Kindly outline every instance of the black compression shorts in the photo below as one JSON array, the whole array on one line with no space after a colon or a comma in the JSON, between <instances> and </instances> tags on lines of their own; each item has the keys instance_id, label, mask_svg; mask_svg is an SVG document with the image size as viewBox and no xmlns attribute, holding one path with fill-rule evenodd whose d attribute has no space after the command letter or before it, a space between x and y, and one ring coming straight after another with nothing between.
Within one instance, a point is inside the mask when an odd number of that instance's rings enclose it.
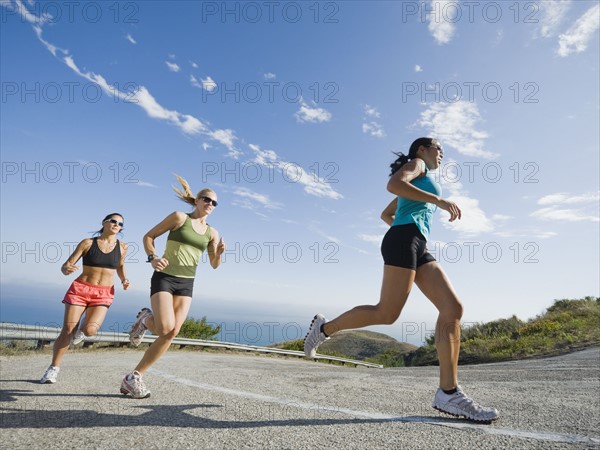
<instances>
[{"instance_id":1,"label":"black compression shorts","mask_svg":"<svg viewBox=\"0 0 600 450\"><path fill-rule=\"evenodd\" d=\"M429 262L435 261L435 258L427 251L426 240L414 223L412 224L400 225L392 226L384 236L381 247L381 252L384 260L384 264L399 267L415 270L420 266Z\"/></svg>"},{"instance_id":2,"label":"black compression shorts","mask_svg":"<svg viewBox=\"0 0 600 450\"><path fill-rule=\"evenodd\" d=\"M177 277L160 272L155 271L151 279L151 296L158 292L168 292L174 295L181 296L192 297L194 278L187 278Z\"/></svg>"}]
</instances>

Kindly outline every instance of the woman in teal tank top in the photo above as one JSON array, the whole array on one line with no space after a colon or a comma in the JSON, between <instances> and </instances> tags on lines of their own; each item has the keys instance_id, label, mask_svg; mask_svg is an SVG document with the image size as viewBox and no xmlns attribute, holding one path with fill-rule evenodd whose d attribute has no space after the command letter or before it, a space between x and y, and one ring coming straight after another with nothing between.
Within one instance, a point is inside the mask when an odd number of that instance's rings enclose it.
<instances>
[{"instance_id":1,"label":"woman in teal tank top","mask_svg":"<svg viewBox=\"0 0 600 450\"><path fill-rule=\"evenodd\" d=\"M173 340L178 334L191 306L195 273L202 253L208 249L209 261L214 270L221 265L221 256L225 250L225 244L215 228L209 226L206 222L207 217L213 212L218 203L216 193L210 189L203 189L195 196L186 180L177 176L183 190L174 189L180 200L194 206L194 210L188 214L176 211L168 216L145 235L143 239L144 248L148 256L148 262L154 270L151 281L151 303L152 309L144 308L139 312L130 332L130 340L135 347L140 344L147 329L159 337L152 343L135 369L122 380L121 393L134 398L145 398L151 395L142 379L143 374L167 351ZM155 239L169 231L164 255L162 257L156 256Z\"/></svg>"},{"instance_id":2,"label":"woman in teal tank top","mask_svg":"<svg viewBox=\"0 0 600 450\"><path fill-rule=\"evenodd\" d=\"M383 240L381 249L384 260L384 274L379 304L357 306L328 323L320 313L314 317L304 343L306 357L315 357L317 347L337 331L381 324L392 324L397 320L406 302L414 283L434 305L439 313L436 325L435 338L440 370L440 380L432 406L443 412L478 422L488 423L498 418L498 412L495 408L482 407L466 395L458 384L458 360L460 348L460 322L463 312L462 304L443 269L426 248L433 212L438 208L449 211L451 221L461 218L461 210L455 203L441 198L441 189L429 172L438 168L443 157L442 147L435 138L419 138L413 142L407 155L399 154L399 158L391 165L392 172L386 189L397 196L384 210L381 218L391 226Z\"/></svg>"}]
</instances>

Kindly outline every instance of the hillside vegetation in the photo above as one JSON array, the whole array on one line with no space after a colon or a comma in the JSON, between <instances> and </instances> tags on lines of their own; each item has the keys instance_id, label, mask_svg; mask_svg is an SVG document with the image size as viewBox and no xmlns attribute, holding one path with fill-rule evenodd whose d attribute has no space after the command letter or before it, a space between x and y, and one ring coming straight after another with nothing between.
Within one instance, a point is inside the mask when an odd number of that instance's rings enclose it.
<instances>
[{"instance_id":1,"label":"hillside vegetation","mask_svg":"<svg viewBox=\"0 0 600 450\"><path fill-rule=\"evenodd\" d=\"M515 316L486 323L480 323L461 328L461 350L459 364L469 364L502 361L560 354L591 346L600 345L600 297L586 297L582 299L567 299L557 300L543 313L527 321L522 321ZM433 335L427 338L424 346L418 348L409 344L399 342L387 335L361 330L339 332L319 347L319 353L329 355L364 360L390 367L433 365L438 364ZM303 350L303 339L281 343L277 347L295 350Z\"/></svg>"},{"instance_id":2,"label":"hillside vegetation","mask_svg":"<svg viewBox=\"0 0 600 450\"><path fill-rule=\"evenodd\" d=\"M559 354L591 346L600 345L600 297L586 297L582 299L564 299L558 300L542 314L525 322L515 316L486 323L476 324L463 329L461 333L461 350L459 362L463 364L501 361ZM407 355L404 359L405 365L426 365L437 364L433 335L426 340L426 345Z\"/></svg>"},{"instance_id":3,"label":"hillside vegetation","mask_svg":"<svg viewBox=\"0 0 600 450\"><path fill-rule=\"evenodd\" d=\"M418 348L418 347L411 344L400 342L393 338L385 334L364 330L347 330L337 333L319 347L318 352L324 355L343 357L351 359L364 360L388 366L394 366L403 365L402 356ZM273 346L282 349L303 351L303 339L291 341L287 341Z\"/></svg>"}]
</instances>

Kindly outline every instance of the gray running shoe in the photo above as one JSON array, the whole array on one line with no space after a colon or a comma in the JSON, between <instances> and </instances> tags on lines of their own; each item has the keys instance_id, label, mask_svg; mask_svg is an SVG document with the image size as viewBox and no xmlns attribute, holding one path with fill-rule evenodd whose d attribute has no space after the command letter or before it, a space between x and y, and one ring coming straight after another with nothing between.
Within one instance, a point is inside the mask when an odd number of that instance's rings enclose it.
<instances>
[{"instance_id":1,"label":"gray running shoe","mask_svg":"<svg viewBox=\"0 0 600 450\"><path fill-rule=\"evenodd\" d=\"M148 317L152 315L152 311L148 308L144 308L140 310L136 317L136 321L133 325L129 333L129 339L131 343L135 346L139 346L144 336L147 329L143 322Z\"/></svg>"},{"instance_id":2,"label":"gray running shoe","mask_svg":"<svg viewBox=\"0 0 600 450\"><path fill-rule=\"evenodd\" d=\"M134 370L133 372L125 376L123 380L120 388L120 392L131 397L135 399L142 399L150 397L151 393L145 386L140 373Z\"/></svg>"},{"instance_id":3,"label":"gray running shoe","mask_svg":"<svg viewBox=\"0 0 600 450\"><path fill-rule=\"evenodd\" d=\"M86 337L84 333L80 330L77 330L77 331L74 335L71 340L71 344L73 345L77 345L81 343L85 338Z\"/></svg>"},{"instance_id":4,"label":"gray running shoe","mask_svg":"<svg viewBox=\"0 0 600 450\"><path fill-rule=\"evenodd\" d=\"M474 401L463 392L459 385L455 394L447 394L438 388L433 401L432 406L439 411L445 413L458 417L463 417L472 421L484 423L490 423L499 418L499 413L495 408L487 407L483 407Z\"/></svg>"},{"instance_id":5,"label":"gray running shoe","mask_svg":"<svg viewBox=\"0 0 600 450\"><path fill-rule=\"evenodd\" d=\"M324 316L320 314L314 315L314 317L309 328L309 330L304 340L304 350L306 358L315 358L317 348L324 342L330 338L326 337L321 331L321 325L325 324L326 320Z\"/></svg>"},{"instance_id":6,"label":"gray running shoe","mask_svg":"<svg viewBox=\"0 0 600 450\"><path fill-rule=\"evenodd\" d=\"M60 370L60 368L52 365L51 364L45 372L40 381L40 383L45 384L51 384L56 383L58 374Z\"/></svg>"}]
</instances>

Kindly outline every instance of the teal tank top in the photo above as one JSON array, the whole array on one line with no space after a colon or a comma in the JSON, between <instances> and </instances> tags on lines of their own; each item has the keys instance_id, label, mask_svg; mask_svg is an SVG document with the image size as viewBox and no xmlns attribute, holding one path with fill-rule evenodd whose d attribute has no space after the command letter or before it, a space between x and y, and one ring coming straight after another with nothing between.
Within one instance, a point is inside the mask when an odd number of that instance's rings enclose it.
<instances>
[{"instance_id":1,"label":"teal tank top","mask_svg":"<svg viewBox=\"0 0 600 450\"><path fill-rule=\"evenodd\" d=\"M193 229L191 219L188 215L183 225L179 228L169 233L163 258L168 259L169 265L161 272L172 276L184 278L194 278L201 255L206 249L211 238L211 229L208 225L206 232L202 234L198 233Z\"/></svg>"},{"instance_id":2,"label":"teal tank top","mask_svg":"<svg viewBox=\"0 0 600 450\"><path fill-rule=\"evenodd\" d=\"M433 214L438 207L428 202L415 201L404 197L398 196L397 207L394 220L392 226L415 223L422 235L427 239L429 235L431 222ZM441 187L429 173L427 167L425 174L411 181L411 184L424 191L440 196L442 192Z\"/></svg>"}]
</instances>

